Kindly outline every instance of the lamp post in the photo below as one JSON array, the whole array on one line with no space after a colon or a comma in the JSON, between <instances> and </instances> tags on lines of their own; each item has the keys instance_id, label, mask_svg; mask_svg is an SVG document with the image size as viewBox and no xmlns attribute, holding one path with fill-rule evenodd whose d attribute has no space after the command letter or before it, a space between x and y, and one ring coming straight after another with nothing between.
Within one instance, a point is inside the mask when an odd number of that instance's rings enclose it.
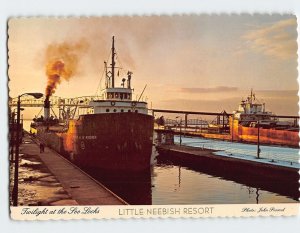
<instances>
[{"instance_id":1,"label":"lamp post","mask_svg":"<svg viewBox=\"0 0 300 233\"><path fill-rule=\"evenodd\" d=\"M181 126L182 122L182 118L178 116L177 115L176 119L180 118L179 128L180 130L180 142L179 140L180 144L181 147L182 144L182 137L181 133L182 135L182 130Z\"/></svg>"},{"instance_id":2,"label":"lamp post","mask_svg":"<svg viewBox=\"0 0 300 233\"><path fill-rule=\"evenodd\" d=\"M231 118L231 142L233 142L234 136L234 115L232 115Z\"/></svg>"},{"instance_id":3,"label":"lamp post","mask_svg":"<svg viewBox=\"0 0 300 233\"><path fill-rule=\"evenodd\" d=\"M14 136L15 124L14 125L15 121L15 111L17 109L14 109L14 110L11 114L11 123L10 128L11 126L10 130L11 128L10 137L10 160L11 162L15 159L13 157L14 151L14 146L15 140Z\"/></svg>"},{"instance_id":4,"label":"lamp post","mask_svg":"<svg viewBox=\"0 0 300 233\"><path fill-rule=\"evenodd\" d=\"M14 152L15 138L15 134L14 132L16 127L15 126L15 118L16 112L14 112L18 109L14 109L11 114L11 118L10 133L10 161L13 162L14 160L13 156ZM25 109L21 108L20 107L20 111L22 111Z\"/></svg>"},{"instance_id":5,"label":"lamp post","mask_svg":"<svg viewBox=\"0 0 300 233\"><path fill-rule=\"evenodd\" d=\"M19 146L20 140L19 142L20 132L20 119L21 103L20 98L25 95L30 95L37 99L41 98L44 95L41 93L25 93L23 94L18 96L17 109L17 120L16 135L15 160L14 179L14 184L12 193L13 205L13 206L17 206L18 204L18 177L19 159Z\"/></svg>"},{"instance_id":6,"label":"lamp post","mask_svg":"<svg viewBox=\"0 0 300 233\"><path fill-rule=\"evenodd\" d=\"M259 160L260 156L260 151L261 153L260 146L260 125L258 120L257 122L257 128L258 126L257 135L258 133L257 138L257 157Z\"/></svg>"},{"instance_id":7,"label":"lamp post","mask_svg":"<svg viewBox=\"0 0 300 233\"><path fill-rule=\"evenodd\" d=\"M202 117L200 117L200 133L202 133L202 127L203 121Z\"/></svg>"}]
</instances>

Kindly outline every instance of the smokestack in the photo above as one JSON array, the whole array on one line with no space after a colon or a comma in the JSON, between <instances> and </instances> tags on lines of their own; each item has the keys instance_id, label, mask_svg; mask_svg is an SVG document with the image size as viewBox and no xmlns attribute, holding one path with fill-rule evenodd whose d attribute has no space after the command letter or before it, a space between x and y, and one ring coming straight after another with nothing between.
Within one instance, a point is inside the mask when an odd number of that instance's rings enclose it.
<instances>
[{"instance_id":1,"label":"smokestack","mask_svg":"<svg viewBox=\"0 0 300 233\"><path fill-rule=\"evenodd\" d=\"M50 117L50 105L49 96L47 96L44 102L44 118L46 122Z\"/></svg>"}]
</instances>

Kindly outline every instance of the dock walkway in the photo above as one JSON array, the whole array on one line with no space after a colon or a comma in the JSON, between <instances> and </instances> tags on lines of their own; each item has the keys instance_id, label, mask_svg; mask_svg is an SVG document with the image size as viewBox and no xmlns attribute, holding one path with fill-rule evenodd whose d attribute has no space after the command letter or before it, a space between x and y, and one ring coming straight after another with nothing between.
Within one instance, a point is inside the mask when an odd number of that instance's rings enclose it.
<instances>
[{"instance_id":1,"label":"dock walkway","mask_svg":"<svg viewBox=\"0 0 300 233\"><path fill-rule=\"evenodd\" d=\"M204 147L195 147L183 145L180 146L176 144L172 145L162 145L158 146L158 150L168 151L174 154L175 153L190 155L198 157L220 160L226 161L229 162L235 162L240 161L238 162L252 163L258 165L271 167L275 168L288 169L294 170L296 171L300 169L299 164L294 162L280 161L281 163L273 161L270 161L270 159L262 158L258 159L254 157L250 156L244 156L237 154L228 154L221 150L208 149Z\"/></svg>"},{"instance_id":2,"label":"dock walkway","mask_svg":"<svg viewBox=\"0 0 300 233\"><path fill-rule=\"evenodd\" d=\"M39 147L35 142L30 144L22 144L22 153L27 153L25 152L29 150L39 156L42 161L49 170L56 178L60 183L64 189L70 196L70 197L80 205L123 205L127 203L100 183L91 177L69 161L54 151L49 148L45 148L45 150L43 153L39 153Z\"/></svg>"},{"instance_id":3,"label":"dock walkway","mask_svg":"<svg viewBox=\"0 0 300 233\"><path fill-rule=\"evenodd\" d=\"M176 145L161 145L157 147L157 149L162 159L163 158L167 158L174 161L191 166L199 166L207 168L212 168L222 170L228 172L234 171L238 174L245 173L246 175L251 173L257 175L262 174L264 177L269 176L269 178L280 180L281 179L287 180L289 179L295 181L297 184L299 180L299 163L294 163L290 164L278 163L273 162L266 159L258 159L250 157L243 157L221 153L222 151L196 147L187 146L183 145L180 146L175 144Z\"/></svg>"}]
</instances>

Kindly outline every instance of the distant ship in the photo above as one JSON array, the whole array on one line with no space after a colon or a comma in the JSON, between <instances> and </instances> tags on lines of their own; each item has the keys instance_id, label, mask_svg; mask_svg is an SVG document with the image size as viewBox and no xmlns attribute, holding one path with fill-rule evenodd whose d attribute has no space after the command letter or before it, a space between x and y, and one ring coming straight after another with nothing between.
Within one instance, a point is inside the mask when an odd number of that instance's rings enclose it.
<instances>
[{"instance_id":1,"label":"distant ship","mask_svg":"<svg viewBox=\"0 0 300 233\"><path fill-rule=\"evenodd\" d=\"M201 137L211 139L231 141L254 143L257 143L258 139L258 127L259 129L259 136L260 143L268 145L278 145L282 146L295 147L299 148L299 116L284 116L284 118L291 120L282 120L283 116L278 116L271 112L266 110L265 103L260 102L255 96L252 90L249 96L239 104L238 109L231 114L227 114L224 110L211 124L204 120L184 121L183 126L184 126L183 130L180 126L178 130L178 122L175 120L169 120L163 129L159 129L159 125L163 125L165 123L155 123L158 125L156 131L162 130L166 135L170 136L167 143L173 143L172 135L168 135L168 130L172 130L178 133L181 133L185 135Z\"/></svg>"},{"instance_id":2,"label":"distant ship","mask_svg":"<svg viewBox=\"0 0 300 233\"><path fill-rule=\"evenodd\" d=\"M122 78L122 83L120 87L115 87L115 83L116 63L115 58L116 54L114 36L112 42L110 67L105 63L105 70L106 84L102 94L104 98L90 101L89 105L84 107L79 108L79 115L78 119L68 119L67 127L63 127L50 117L50 102L47 96L44 102L44 115L43 119L36 119L32 126L32 132L36 132L37 136L49 146L68 157L71 161L83 167L110 170L141 171L149 168L153 142L153 137L154 117L148 114L147 102L137 100L133 101L133 90L131 86L132 71L127 73L127 78Z\"/></svg>"},{"instance_id":3,"label":"distant ship","mask_svg":"<svg viewBox=\"0 0 300 233\"><path fill-rule=\"evenodd\" d=\"M279 121L278 117L274 113L266 111L265 103L261 103L256 99L255 95L251 89L250 95L245 99L247 100L242 100L237 110L233 112L233 123L230 124L231 129L231 133L234 140L250 142L257 142L258 128L259 126L260 130L260 143L271 144L284 145L288 146L299 147L299 126L297 120L293 122L285 121Z\"/></svg>"}]
</instances>

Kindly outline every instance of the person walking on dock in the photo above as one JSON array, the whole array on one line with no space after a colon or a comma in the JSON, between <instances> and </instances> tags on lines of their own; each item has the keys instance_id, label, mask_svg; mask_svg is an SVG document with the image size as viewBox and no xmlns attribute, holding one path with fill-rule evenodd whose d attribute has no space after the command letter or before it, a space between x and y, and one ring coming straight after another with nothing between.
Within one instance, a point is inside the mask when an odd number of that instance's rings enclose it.
<instances>
[{"instance_id":1,"label":"person walking on dock","mask_svg":"<svg viewBox=\"0 0 300 233\"><path fill-rule=\"evenodd\" d=\"M45 148L45 145L42 141L40 144L40 153L43 153Z\"/></svg>"}]
</instances>

